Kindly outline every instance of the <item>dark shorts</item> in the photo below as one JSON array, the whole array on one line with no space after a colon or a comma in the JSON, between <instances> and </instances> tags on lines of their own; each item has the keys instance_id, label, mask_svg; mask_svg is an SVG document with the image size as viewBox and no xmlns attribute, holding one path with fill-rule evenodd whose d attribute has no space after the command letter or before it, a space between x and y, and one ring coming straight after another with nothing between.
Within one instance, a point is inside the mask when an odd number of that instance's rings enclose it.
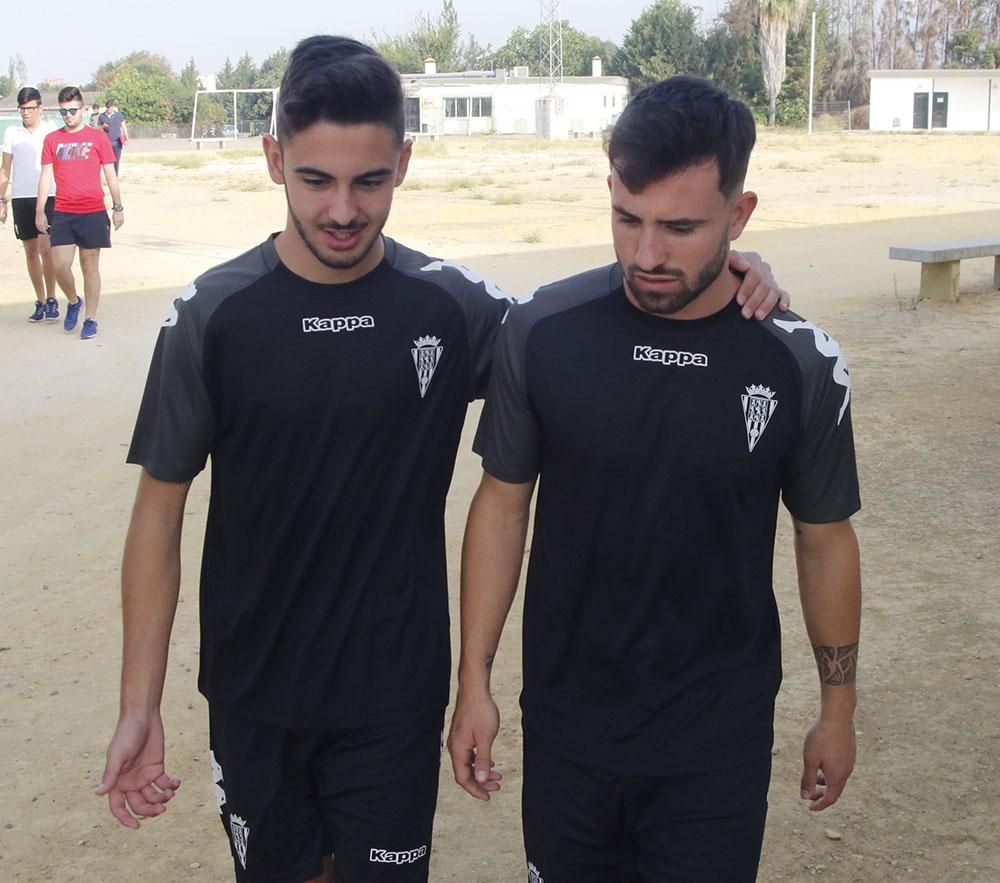
<instances>
[{"instance_id":1,"label":"dark shorts","mask_svg":"<svg viewBox=\"0 0 1000 883\"><path fill-rule=\"evenodd\" d=\"M336 883L374 883L427 881L442 748L443 713L401 723L361 728L329 730L291 730L232 717L216 708L209 708L212 767L219 810L229 839L238 883L300 883L321 873L323 856L334 854Z\"/></svg>"},{"instance_id":2,"label":"dark shorts","mask_svg":"<svg viewBox=\"0 0 1000 883\"><path fill-rule=\"evenodd\" d=\"M529 879L555 883L676 883L751 883L756 880L766 816L771 764L770 753L753 763L729 769L669 776L622 776L584 767L526 741L524 748L522 814Z\"/></svg>"},{"instance_id":3,"label":"dark shorts","mask_svg":"<svg viewBox=\"0 0 1000 883\"><path fill-rule=\"evenodd\" d=\"M10 204L12 209L15 238L22 241L35 240L39 234L35 222L37 199L32 197L12 199ZM49 197L45 204L45 212L51 227L54 213L55 197Z\"/></svg>"},{"instance_id":4,"label":"dark shorts","mask_svg":"<svg viewBox=\"0 0 1000 883\"><path fill-rule=\"evenodd\" d=\"M81 214L56 211L49 226L50 246L75 245L81 248L90 249L111 248L110 232L111 224L107 211L101 211Z\"/></svg>"}]
</instances>

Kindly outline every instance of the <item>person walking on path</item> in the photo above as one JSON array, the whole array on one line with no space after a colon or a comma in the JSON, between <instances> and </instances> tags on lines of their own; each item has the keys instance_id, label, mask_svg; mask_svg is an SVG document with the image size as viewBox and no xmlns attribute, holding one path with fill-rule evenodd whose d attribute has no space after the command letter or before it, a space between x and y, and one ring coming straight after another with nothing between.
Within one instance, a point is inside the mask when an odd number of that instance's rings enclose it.
<instances>
[{"instance_id":1,"label":"person walking on path","mask_svg":"<svg viewBox=\"0 0 1000 883\"><path fill-rule=\"evenodd\" d=\"M111 144L101 131L87 125L82 95L77 87L66 87L59 92L60 113L65 121L64 127L48 134L43 143L38 191L39 205L54 180L56 185L55 208L51 224L42 210L37 207L35 223L40 233L48 234L57 278L66 279L69 301L63 326L67 332L73 331L77 324L82 300L77 296L71 268L73 257L78 247L84 284L85 317L80 335L83 340L94 338L98 332L97 313L101 291L100 250L111 247L110 231L112 220L116 231L125 222ZM101 180L102 171L113 201L111 221L106 211Z\"/></svg>"},{"instance_id":2,"label":"person walking on path","mask_svg":"<svg viewBox=\"0 0 1000 883\"><path fill-rule=\"evenodd\" d=\"M538 491L523 611L523 828L529 880L550 883L660 882L749 883L756 879L767 810L775 698L781 678L780 625L771 581L779 498L791 513L802 610L819 673L818 717L806 729L799 795L815 811L837 802L853 769L861 586L858 544L849 518L861 507L850 411L850 376L838 344L820 329L793 313L742 322L735 297L739 282L725 261L758 202L743 186L756 129L749 109L705 80L678 76L637 93L618 119L609 140L612 233L617 262L543 287L512 311L498 335L491 382L474 447L483 457L484 475L470 509L462 557L460 683L448 742L457 782L477 799L489 799L497 784L491 756L500 718L490 692L490 671L522 567L533 491Z\"/></svg>"},{"instance_id":3,"label":"person walking on path","mask_svg":"<svg viewBox=\"0 0 1000 883\"><path fill-rule=\"evenodd\" d=\"M12 214L15 237L22 243L28 274L35 292L35 304L29 322L57 321L60 314L56 291L57 282L70 299L74 300L71 274L67 283L65 272L58 280L50 249L48 236L40 235L35 221L39 192L42 147L46 136L57 127L42 118L42 101L40 92L32 87L23 87L16 97L22 125L8 127L4 133L0 171L0 223L6 223L9 209ZM42 209L50 222L53 215L55 187L54 181L46 192ZM9 201L6 194L9 181L11 189Z\"/></svg>"},{"instance_id":4,"label":"person walking on path","mask_svg":"<svg viewBox=\"0 0 1000 883\"><path fill-rule=\"evenodd\" d=\"M97 121L98 127L106 133L110 141L115 157L114 165L116 174L118 173L123 149L127 142L128 138L127 126L123 114L118 108L114 99L109 99L106 103L105 111L100 114Z\"/></svg>"}]
</instances>

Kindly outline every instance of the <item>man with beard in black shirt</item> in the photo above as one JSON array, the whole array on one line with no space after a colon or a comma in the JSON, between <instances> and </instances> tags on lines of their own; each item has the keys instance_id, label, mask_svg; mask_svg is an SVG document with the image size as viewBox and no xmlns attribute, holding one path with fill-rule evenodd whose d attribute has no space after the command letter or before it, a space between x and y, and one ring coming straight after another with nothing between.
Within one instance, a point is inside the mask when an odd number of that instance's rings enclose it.
<instances>
[{"instance_id":1,"label":"man with beard in black shirt","mask_svg":"<svg viewBox=\"0 0 1000 883\"><path fill-rule=\"evenodd\" d=\"M518 581L536 478L538 492L523 614L524 837L531 883L603 883L609 881L745 883L756 878L767 804L775 697L780 680L780 630L771 581L778 498L792 513L803 612L820 671L821 715L806 737L800 795L819 811L837 800L854 765L855 676L860 618L859 551L849 518L860 506L851 424L849 371L835 340L795 314L743 323L735 296L740 281L726 265L731 242L740 235L758 200L742 187L756 133L749 109L704 80L679 76L647 88L628 103L608 142L615 263L545 286L511 312L498 337L489 392L476 440L485 470L469 514L462 564L462 641L458 696L449 739L456 780L475 797L489 800L498 712L489 691L490 669Z\"/></svg>"}]
</instances>

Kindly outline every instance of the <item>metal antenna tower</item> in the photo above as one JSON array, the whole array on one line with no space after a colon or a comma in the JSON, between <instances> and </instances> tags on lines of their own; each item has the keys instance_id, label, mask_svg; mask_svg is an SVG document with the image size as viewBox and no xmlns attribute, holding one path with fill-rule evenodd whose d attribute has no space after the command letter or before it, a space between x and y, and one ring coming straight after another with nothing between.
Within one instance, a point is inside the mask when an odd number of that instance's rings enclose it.
<instances>
[{"instance_id":1,"label":"metal antenna tower","mask_svg":"<svg viewBox=\"0 0 1000 883\"><path fill-rule=\"evenodd\" d=\"M548 79L550 94L554 94L557 84L562 81L563 72L562 22L560 14L560 0L541 0L541 43L540 48L541 76Z\"/></svg>"}]
</instances>

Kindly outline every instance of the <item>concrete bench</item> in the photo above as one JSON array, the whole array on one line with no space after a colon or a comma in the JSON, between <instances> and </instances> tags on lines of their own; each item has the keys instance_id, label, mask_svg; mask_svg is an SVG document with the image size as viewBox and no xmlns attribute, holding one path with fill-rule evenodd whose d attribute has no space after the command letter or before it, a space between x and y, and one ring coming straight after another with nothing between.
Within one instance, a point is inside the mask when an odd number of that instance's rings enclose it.
<instances>
[{"instance_id":1,"label":"concrete bench","mask_svg":"<svg viewBox=\"0 0 1000 883\"><path fill-rule=\"evenodd\" d=\"M994 287L1000 289L1000 237L982 237L957 240L922 243L910 246L890 246L889 259L921 262L920 298L930 298L956 302L959 298L959 269L961 259L994 256Z\"/></svg>"}]
</instances>

